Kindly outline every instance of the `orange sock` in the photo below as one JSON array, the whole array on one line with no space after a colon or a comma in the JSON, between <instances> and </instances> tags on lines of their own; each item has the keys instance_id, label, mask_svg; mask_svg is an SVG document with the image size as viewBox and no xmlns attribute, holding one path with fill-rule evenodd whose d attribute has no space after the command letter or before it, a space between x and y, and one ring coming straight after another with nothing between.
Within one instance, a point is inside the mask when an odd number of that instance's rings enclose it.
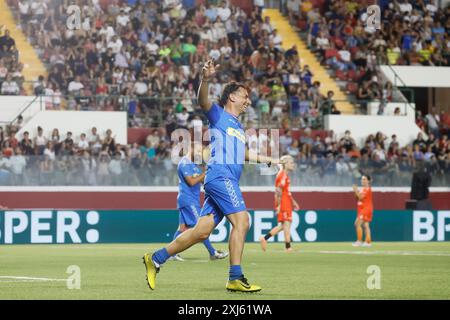
<instances>
[{"instance_id":1,"label":"orange sock","mask_svg":"<svg viewBox=\"0 0 450 320\"><path fill-rule=\"evenodd\" d=\"M357 241L362 241L363 233L362 227L358 227L356 228L357 234Z\"/></svg>"}]
</instances>

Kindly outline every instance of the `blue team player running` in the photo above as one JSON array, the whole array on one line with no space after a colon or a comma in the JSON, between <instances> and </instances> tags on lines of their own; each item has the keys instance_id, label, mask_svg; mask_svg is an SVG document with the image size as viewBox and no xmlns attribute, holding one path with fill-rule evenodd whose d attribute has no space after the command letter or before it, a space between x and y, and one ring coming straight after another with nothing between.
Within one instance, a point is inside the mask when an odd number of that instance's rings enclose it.
<instances>
[{"instance_id":1,"label":"blue team player running","mask_svg":"<svg viewBox=\"0 0 450 320\"><path fill-rule=\"evenodd\" d=\"M218 66L210 59L202 69L202 78L199 89L198 100L209 121L209 131L211 139L211 157L208 163L204 186L205 192L205 201L197 223L195 227L184 232L168 245L152 254L146 253L143 258L147 274L147 282L151 290L156 288L156 276L162 266L171 256L179 253L199 242L206 240L220 221L226 217L233 227L229 236L229 253L230 261L229 278L226 285L228 291L255 292L262 290L260 286L249 283L242 272L241 263L246 236L249 228L249 216L239 186L239 181L245 160L262 163L273 164L280 164L279 160L251 152L245 147L246 137L238 118L240 114L244 112L251 103L248 90L243 84L232 82L226 85L219 100L219 104L211 104L208 98L208 83L215 74Z\"/></svg>"},{"instance_id":2,"label":"blue team player running","mask_svg":"<svg viewBox=\"0 0 450 320\"><path fill-rule=\"evenodd\" d=\"M196 225L201 208L200 207L200 188L205 177L205 173L198 164L194 163L193 160L202 158L202 145L199 143L195 144L192 144L184 157L180 161L177 168L179 180L179 191L177 199L177 207L179 211L179 227L174 236L173 240L175 240L180 234ZM227 257L229 253L214 249L208 238L202 242L208 251L211 260L223 259ZM171 257L172 260L182 261L185 260L177 254Z\"/></svg>"}]
</instances>

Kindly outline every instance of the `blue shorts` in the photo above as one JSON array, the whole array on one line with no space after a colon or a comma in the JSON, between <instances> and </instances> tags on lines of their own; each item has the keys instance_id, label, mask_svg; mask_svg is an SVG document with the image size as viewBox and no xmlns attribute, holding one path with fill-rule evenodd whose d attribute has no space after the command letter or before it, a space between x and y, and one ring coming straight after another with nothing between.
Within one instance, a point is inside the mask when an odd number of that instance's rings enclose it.
<instances>
[{"instance_id":1,"label":"blue shorts","mask_svg":"<svg viewBox=\"0 0 450 320\"><path fill-rule=\"evenodd\" d=\"M193 227L195 226L197 222L199 217L200 208L199 206L191 205L192 206L187 206L180 208L179 209L179 225L184 224L188 227Z\"/></svg>"},{"instance_id":2,"label":"blue shorts","mask_svg":"<svg viewBox=\"0 0 450 320\"><path fill-rule=\"evenodd\" d=\"M204 185L205 193L205 201L202 209L200 213L200 217L210 214L214 214L214 221L216 226L220 223L224 216L242 211L247 211L246 207L237 179L222 178L218 178L208 182Z\"/></svg>"}]
</instances>

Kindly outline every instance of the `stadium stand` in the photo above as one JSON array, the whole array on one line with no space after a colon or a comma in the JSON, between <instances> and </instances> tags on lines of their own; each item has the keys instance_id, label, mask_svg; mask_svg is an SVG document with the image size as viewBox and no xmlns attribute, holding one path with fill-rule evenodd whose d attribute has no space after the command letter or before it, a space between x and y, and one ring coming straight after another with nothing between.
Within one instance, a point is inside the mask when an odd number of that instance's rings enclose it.
<instances>
[{"instance_id":1,"label":"stadium stand","mask_svg":"<svg viewBox=\"0 0 450 320\"><path fill-rule=\"evenodd\" d=\"M222 71L210 86L211 99L216 99L224 83L232 79L245 82L251 90L252 106L244 119L247 127L281 127L286 132L282 137L282 152L290 154L296 159L298 173L293 185L347 185L364 172L374 174L374 185L407 185L417 161L425 161L433 173L435 185L449 185L448 112L433 110L424 117L418 112L417 123L429 135L401 146L391 137L386 138L381 132L368 136L366 141L355 141L348 137L336 137L331 133L317 135L315 130L323 129L323 114L341 114L336 107L336 95L342 94L329 89L324 96L316 74L309 64L300 63L308 49L294 46L283 49L284 39L272 25L285 21L271 13L266 18L257 7L250 13L221 1L193 7L182 6L179 1L144 1L142 5L134 1L78 1L82 8L82 23L79 31L66 28L68 2L52 2L55 6L48 9L46 1L24 1L10 0L8 5L13 9L22 29L48 69L48 76L42 75L34 83L35 94L44 94L46 110L83 110L128 111L130 127L159 127L144 141L133 141L132 145L118 145L109 137L97 137L89 132L81 143L81 136L69 137L55 129L52 136L19 141L14 135L21 126L20 119L1 134L1 154L2 184L51 185L69 184L88 185L174 185L176 181L170 156L172 146L169 137L175 128L190 128L206 124L203 115L197 108L195 98L199 80L199 70L205 51L222 65ZM359 99L395 100L395 89L391 83L382 83L376 66L382 62L371 59L372 50L387 50L383 43L400 44L404 39L385 39L386 34L364 30L358 16L364 3L353 1L301 1L287 1L287 20L298 28L302 37L323 63L332 68L337 79ZM395 2L382 21L399 21L388 26L390 33L405 28L415 15L422 16L413 25L420 30L420 43L426 43L429 35L438 54L429 56L432 65L444 60L435 57L448 57L448 34L442 35L439 25L433 26L436 32L427 33L430 26L425 17L432 14L448 29L448 11L435 10L421 2L402 13L402 3ZM415 50L402 48L397 63L412 63ZM254 168L245 172L244 183L251 185L254 181ZM345 61L336 57L339 53L350 58ZM258 138L270 141L269 136Z\"/></svg>"},{"instance_id":2,"label":"stadium stand","mask_svg":"<svg viewBox=\"0 0 450 320\"><path fill-rule=\"evenodd\" d=\"M431 1L422 0L418 1L391 1L383 0L378 2L383 14L381 18L382 29L376 29L365 24L368 17L366 10L367 6L376 3L372 1L334 1L288 0L286 9L291 23L296 26L312 51L316 53L322 64L331 68L335 77L342 82L341 87L358 99L377 99L385 103L392 101L393 97L392 83L383 83L376 65L412 65L435 66L450 66L450 40L449 36L450 20L450 8L443 9L438 7Z\"/></svg>"},{"instance_id":3,"label":"stadium stand","mask_svg":"<svg viewBox=\"0 0 450 320\"><path fill-rule=\"evenodd\" d=\"M330 112L322 107L321 101L328 99L317 88L320 84L314 84L314 75L307 64L300 68L297 47L282 50L280 43L281 39L269 22L265 21L258 9L248 14L238 7L217 0L217 5L206 4L191 8L176 5L180 1L144 1L144 5L133 1L100 1L93 5L86 1L80 1L82 22L80 30L68 30L66 26L68 4L61 2L41 15L41 7L47 7L46 1L31 2L10 0L10 5L14 9L24 31L48 68L48 77L40 77L35 84L36 92L48 96L46 105L48 109L89 110L127 110L130 115L130 125L135 127L161 124L170 107L179 113L186 108L191 117L203 115L195 109L195 92L199 79L199 66L204 60L203 53L207 52L221 64L222 71L211 88L211 97L215 98L225 82L231 80L244 81L251 88L253 105L248 116L251 120L266 125L279 126L283 118L293 117L300 126L318 128L322 126L321 114Z\"/></svg>"}]
</instances>

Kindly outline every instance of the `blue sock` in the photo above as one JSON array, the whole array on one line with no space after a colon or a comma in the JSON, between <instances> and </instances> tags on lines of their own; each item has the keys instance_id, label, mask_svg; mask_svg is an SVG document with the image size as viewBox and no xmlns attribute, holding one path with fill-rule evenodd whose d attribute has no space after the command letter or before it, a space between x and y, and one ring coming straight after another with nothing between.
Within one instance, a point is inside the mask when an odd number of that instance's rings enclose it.
<instances>
[{"instance_id":1,"label":"blue sock","mask_svg":"<svg viewBox=\"0 0 450 320\"><path fill-rule=\"evenodd\" d=\"M174 235L173 238L174 241L182 232L179 231L181 230L177 230Z\"/></svg>"},{"instance_id":2,"label":"blue sock","mask_svg":"<svg viewBox=\"0 0 450 320\"><path fill-rule=\"evenodd\" d=\"M231 265L230 267L229 276L229 280L235 280L241 278L243 274L242 275L242 270L240 265Z\"/></svg>"},{"instance_id":3,"label":"blue sock","mask_svg":"<svg viewBox=\"0 0 450 320\"><path fill-rule=\"evenodd\" d=\"M160 265L165 263L170 256L168 253L166 248L163 248L157 251L153 254L152 258L156 263L160 264Z\"/></svg>"},{"instance_id":4,"label":"blue sock","mask_svg":"<svg viewBox=\"0 0 450 320\"><path fill-rule=\"evenodd\" d=\"M215 254L215 250L212 245L209 239L205 239L207 240L203 241L204 246L206 247L210 255L214 255Z\"/></svg>"}]
</instances>

